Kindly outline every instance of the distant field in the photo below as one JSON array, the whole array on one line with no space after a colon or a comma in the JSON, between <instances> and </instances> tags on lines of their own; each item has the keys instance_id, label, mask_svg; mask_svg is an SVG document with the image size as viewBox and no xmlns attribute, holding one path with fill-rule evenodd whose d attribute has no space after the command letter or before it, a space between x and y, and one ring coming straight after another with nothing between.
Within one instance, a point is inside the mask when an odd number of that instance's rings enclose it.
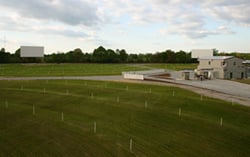
<instances>
[{"instance_id":1,"label":"distant field","mask_svg":"<svg viewBox=\"0 0 250 157\"><path fill-rule=\"evenodd\" d=\"M157 68L172 70L188 70L186 69L190 70L193 70L197 68L197 64L145 64L145 65L150 67Z\"/></svg>"},{"instance_id":2,"label":"distant field","mask_svg":"<svg viewBox=\"0 0 250 157\"><path fill-rule=\"evenodd\" d=\"M219 100L206 97L201 98L201 96L186 90L168 86L162 86L124 83L89 81L55 80L43 81L0 81L0 156L16 157L17 156L41 156L39 157L48 156L117 156L121 157L136 156L161 157L174 156L212 157L233 156L241 157L249 156L250 152L250 108L226 102ZM94 124L96 121L96 133L94 133ZM132 139L132 149L130 152L130 141ZM222 126L220 126L221 120L223 120Z\"/></svg>"},{"instance_id":3,"label":"distant field","mask_svg":"<svg viewBox=\"0 0 250 157\"><path fill-rule=\"evenodd\" d=\"M134 66L127 64L0 64L0 76L83 76L104 75L120 75L123 71L144 70L145 68Z\"/></svg>"},{"instance_id":4,"label":"distant field","mask_svg":"<svg viewBox=\"0 0 250 157\"><path fill-rule=\"evenodd\" d=\"M241 83L250 84L250 79L247 79L243 80L236 80L236 81Z\"/></svg>"},{"instance_id":5,"label":"distant field","mask_svg":"<svg viewBox=\"0 0 250 157\"><path fill-rule=\"evenodd\" d=\"M17 77L22 76L82 76L105 75L119 75L124 71L128 71L145 70L155 68L160 68L173 70L194 69L195 69L197 65L195 64L0 64L0 76L13 76Z\"/></svg>"}]
</instances>

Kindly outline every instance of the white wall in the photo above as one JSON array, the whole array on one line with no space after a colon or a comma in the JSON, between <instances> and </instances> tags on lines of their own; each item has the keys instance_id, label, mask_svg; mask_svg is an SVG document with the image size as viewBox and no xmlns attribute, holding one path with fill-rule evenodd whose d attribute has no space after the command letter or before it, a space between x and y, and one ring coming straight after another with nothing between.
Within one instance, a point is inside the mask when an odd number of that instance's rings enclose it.
<instances>
[{"instance_id":1,"label":"white wall","mask_svg":"<svg viewBox=\"0 0 250 157\"><path fill-rule=\"evenodd\" d=\"M191 52L192 59L193 58L208 57L212 57L213 55L213 50L211 49L193 49Z\"/></svg>"},{"instance_id":2,"label":"white wall","mask_svg":"<svg viewBox=\"0 0 250 157\"><path fill-rule=\"evenodd\" d=\"M140 74L136 74L124 73L123 75L124 79L131 79L140 80L144 80L144 75Z\"/></svg>"},{"instance_id":3,"label":"white wall","mask_svg":"<svg viewBox=\"0 0 250 157\"><path fill-rule=\"evenodd\" d=\"M38 46L21 46L21 55L20 53L21 57L44 57L44 47Z\"/></svg>"}]
</instances>

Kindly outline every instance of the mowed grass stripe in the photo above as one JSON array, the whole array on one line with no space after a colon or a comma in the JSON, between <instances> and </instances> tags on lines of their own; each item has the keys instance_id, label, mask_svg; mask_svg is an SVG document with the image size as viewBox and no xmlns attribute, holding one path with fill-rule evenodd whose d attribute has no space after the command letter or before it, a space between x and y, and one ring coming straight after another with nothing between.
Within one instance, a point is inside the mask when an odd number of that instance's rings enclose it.
<instances>
[{"instance_id":1,"label":"mowed grass stripe","mask_svg":"<svg viewBox=\"0 0 250 157\"><path fill-rule=\"evenodd\" d=\"M97 93L94 93L95 96L94 96L96 100L103 101L107 100L108 102L109 100L110 104L117 104L116 101L117 96L112 95L109 97L107 97L109 94L107 89L103 89L103 88L103 85L99 86L95 86L97 85L93 86L87 86L92 88L91 89L93 92L93 88L99 87L102 88L102 91L101 89L99 90L101 94ZM125 103L130 103L130 100L132 100L136 99L136 96L140 96L141 99L142 97L143 96L136 94L138 95L134 94L132 96L136 95L130 99L126 97L122 97L128 93L126 92L125 92L121 94L118 94L122 96L119 96L121 100L119 101L123 101L122 99L126 100L125 101ZM85 96L86 98L90 98L91 96L90 92L86 93L79 93L82 95L78 95L70 93L70 95L75 96L82 97L80 96ZM145 107L144 106L144 101L140 101L135 103L134 104L140 105L138 106L141 108ZM180 106L184 104L184 108L182 107L183 110L189 106L191 106L187 103L180 102L179 105ZM194 108L191 109L194 110L201 108L200 105L198 105ZM63 93L56 93L58 94L67 95L66 91L65 89L65 93L63 90ZM221 113L214 117L217 119L223 113ZM167 101L166 99L166 104L174 104L172 103ZM146 95L148 96L153 97L154 94L149 94L151 95ZM166 105L162 104L165 106L169 108L169 105ZM50 92L51 95L53 93L47 90L46 92ZM218 112L219 111L214 111L214 113ZM124 91L122 87L121 91ZM133 90L128 91L131 92L133 92ZM192 114L196 113L194 112L190 113ZM152 100L148 101L150 102L151 101L153 102ZM210 101L209 99L206 101ZM43 92L41 91L40 91L41 93ZM136 91L137 93L139 92L137 91ZM141 92L144 93L144 92L145 91ZM171 95L168 96L171 97ZM212 100L211 103L213 103ZM175 106L174 106L175 108L177 107ZM162 106L161 109L163 109ZM29 89L24 89L27 90ZM54 93L56 94L55 91ZM104 96L99 96L102 95ZM133 101L132 103L133 105ZM150 105L152 104L148 104ZM110 101L111 100L113 101Z\"/></svg>"},{"instance_id":2,"label":"mowed grass stripe","mask_svg":"<svg viewBox=\"0 0 250 157\"><path fill-rule=\"evenodd\" d=\"M0 81L1 95L0 117L1 125L0 141L0 146L4 146L0 154L5 154L14 149L14 146L18 148L9 156L19 156L23 154L25 156L243 156L248 154L249 138L249 108L237 105L231 106L229 103L218 100L205 97L203 101L200 101L200 96L191 92L177 88L123 83L91 81L87 81L87 86L84 81L74 81L68 80L65 85L65 81L28 81ZM133 138L133 153L129 152L129 140ZM219 119L222 115L224 119L223 127L220 127ZM97 122L97 130L96 135L93 131L93 123ZM32 108L34 104L36 107L36 114L32 116ZM180 106L182 109L181 117L178 116L178 110ZM148 102L148 109L144 108L145 98ZM93 100L90 95L90 91L96 93ZM61 121L61 112L64 112L64 122ZM42 93L44 86L49 93L44 94ZM9 107L5 109L5 101L8 100ZM69 95L65 95L65 88L69 89ZM115 102L118 94L120 98L120 102ZM176 92L176 96L172 96L173 89ZM147 92L150 87L152 89L152 93ZM23 85L24 87L23 92L20 87ZM126 86L129 86L129 90L126 90ZM44 153L43 150L49 150Z\"/></svg>"},{"instance_id":3,"label":"mowed grass stripe","mask_svg":"<svg viewBox=\"0 0 250 157\"><path fill-rule=\"evenodd\" d=\"M1 64L0 66L1 70L0 72L0 76L18 76L16 77L23 76L54 76L83 76L102 75L120 75L124 71L144 70L146 69L138 66L134 66L127 64Z\"/></svg>"}]
</instances>

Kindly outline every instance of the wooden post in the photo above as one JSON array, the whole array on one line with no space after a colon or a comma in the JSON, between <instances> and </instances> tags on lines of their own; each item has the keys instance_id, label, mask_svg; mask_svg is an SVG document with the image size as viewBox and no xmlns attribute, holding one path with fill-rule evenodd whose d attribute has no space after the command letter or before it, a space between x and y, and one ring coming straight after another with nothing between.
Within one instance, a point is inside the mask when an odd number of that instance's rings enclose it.
<instances>
[{"instance_id":1,"label":"wooden post","mask_svg":"<svg viewBox=\"0 0 250 157\"><path fill-rule=\"evenodd\" d=\"M222 128L223 124L223 118L221 116L220 121L220 125Z\"/></svg>"},{"instance_id":2,"label":"wooden post","mask_svg":"<svg viewBox=\"0 0 250 157\"><path fill-rule=\"evenodd\" d=\"M44 94L46 93L46 89L44 87L44 92L43 90Z\"/></svg>"},{"instance_id":3,"label":"wooden post","mask_svg":"<svg viewBox=\"0 0 250 157\"><path fill-rule=\"evenodd\" d=\"M179 108L179 118L181 115L181 108Z\"/></svg>"},{"instance_id":4,"label":"wooden post","mask_svg":"<svg viewBox=\"0 0 250 157\"><path fill-rule=\"evenodd\" d=\"M95 94L91 93L91 98L94 99L94 95Z\"/></svg>"},{"instance_id":5,"label":"wooden post","mask_svg":"<svg viewBox=\"0 0 250 157\"><path fill-rule=\"evenodd\" d=\"M147 109L148 104L146 100L145 103L145 109Z\"/></svg>"},{"instance_id":6,"label":"wooden post","mask_svg":"<svg viewBox=\"0 0 250 157\"><path fill-rule=\"evenodd\" d=\"M64 114L65 113L61 112L61 121L64 121Z\"/></svg>"},{"instance_id":7,"label":"wooden post","mask_svg":"<svg viewBox=\"0 0 250 157\"><path fill-rule=\"evenodd\" d=\"M5 107L8 108L8 101L6 99L5 103Z\"/></svg>"},{"instance_id":8,"label":"wooden post","mask_svg":"<svg viewBox=\"0 0 250 157\"><path fill-rule=\"evenodd\" d=\"M33 104L33 115L35 115L35 106Z\"/></svg>"},{"instance_id":9,"label":"wooden post","mask_svg":"<svg viewBox=\"0 0 250 157\"><path fill-rule=\"evenodd\" d=\"M117 96L117 101L119 104L120 101L119 96Z\"/></svg>"},{"instance_id":10,"label":"wooden post","mask_svg":"<svg viewBox=\"0 0 250 157\"><path fill-rule=\"evenodd\" d=\"M94 122L94 133L96 133L96 122Z\"/></svg>"},{"instance_id":11,"label":"wooden post","mask_svg":"<svg viewBox=\"0 0 250 157\"><path fill-rule=\"evenodd\" d=\"M131 137L130 142L130 148L129 146L130 152L132 152L133 146L133 141Z\"/></svg>"}]
</instances>

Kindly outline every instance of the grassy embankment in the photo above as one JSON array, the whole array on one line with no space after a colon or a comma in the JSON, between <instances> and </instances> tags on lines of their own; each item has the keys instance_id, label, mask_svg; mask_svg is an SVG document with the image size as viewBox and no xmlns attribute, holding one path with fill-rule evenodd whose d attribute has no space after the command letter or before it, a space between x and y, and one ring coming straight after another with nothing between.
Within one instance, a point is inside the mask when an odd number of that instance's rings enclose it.
<instances>
[{"instance_id":1,"label":"grassy embankment","mask_svg":"<svg viewBox=\"0 0 250 157\"><path fill-rule=\"evenodd\" d=\"M250 85L250 79L245 79L241 80L235 80L238 82L248 84Z\"/></svg>"},{"instance_id":2,"label":"grassy embankment","mask_svg":"<svg viewBox=\"0 0 250 157\"><path fill-rule=\"evenodd\" d=\"M17 76L15 77L24 76L84 76L103 75L120 75L123 71L144 70L145 68L138 67L129 65L130 64L1 64L0 67L0 76Z\"/></svg>"},{"instance_id":3,"label":"grassy embankment","mask_svg":"<svg viewBox=\"0 0 250 157\"><path fill-rule=\"evenodd\" d=\"M181 70L193 70L197 68L197 64L145 64L146 66L154 68L157 68L169 70L178 70L176 71Z\"/></svg>"},{"instance_id":4,"label":"grassy embankment","mask_svg":"<svg viewBox=\"0 0 250 157\"><path fill-rule=\"evenodd\" d=\"M237 105L232 106L230 103L215 99L203 97L201 101L201 96L186 90L168 86L162 86L122 83L89 81L55 80L44 81L0 81L0 156L96 156L186 156L201 157L212 156L225 157L234 156L248 156L250 153L250 108ZM130 152L130 139L132 139L132 152ZM96 133L94 133L94 122L96 122ZM223 117L223 123L221 127L220 123Z\"/></svg>"},{"instance_id":5,"label":"grassy embankment","mask_svg":"<svg viewBox=\"0 0 250 157\"><path fill-rule=\"evenodd\" d=\"M196 65L197 64L1 64L0 67L0 76L10 77L13 76L17 77L24 76L78 76L82 76L105 75L119 75L124 71L128 71L145 70L155 68L160 68L173 70L194 69L195 69Z\"/></svg>"}]
</instances>

